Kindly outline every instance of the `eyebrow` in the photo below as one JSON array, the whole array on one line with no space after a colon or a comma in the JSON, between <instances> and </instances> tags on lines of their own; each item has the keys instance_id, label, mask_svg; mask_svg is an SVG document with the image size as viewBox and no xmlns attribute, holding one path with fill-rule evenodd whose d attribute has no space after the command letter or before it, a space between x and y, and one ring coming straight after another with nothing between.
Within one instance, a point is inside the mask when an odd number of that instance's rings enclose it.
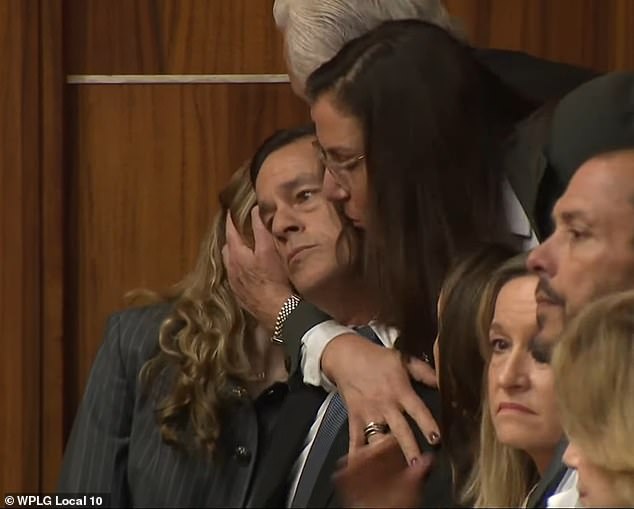
<instances>
[{"instance_id":1,"label":"eyebrow","mask_svg":"<svg viewBox=\"0 0 634 509\"><path fill-rule=\"evenodd\" d=\"M320 185L322 181L321 175L315 175L304 171L290 180L284 182L278 186L285 194L291 194L296 189L304 185ZM264 223L264 219L275 211L275 206L269 202L264 200L258 200L259 212L260 217Z\"/></svg>"},{"instance_id":2,"label":"eyebrow","mask_svg":"<svg viewBox=\"0 0 634 509\"><path fill-rule=\"evenodd\" d=\"M505 330L503 326L497 322L495 322L495 321L491 323L489 330L489 334L494 333L501 334L505 334Z\"/></svg>"},{"instance_id":3,"label":"eyebrow","mask_svg":"<svg viewBox=\"0 0 634 509\"><path fill-rule=\"evenodd\" d=\"M354 148L350 147L336 146L327 148L319 145L326 153L334 155L345 156L354 155L360 151Z\"/></svg>"},{"instance_id":4,"label":"eyebrow","mask_svg":"<svg viewBox=\"0 0 634 509\"><path fill-rule=\"evenodd\" d=\"M282 191L286 193L290 193L299 187L304 186L302 185L321 183L321 175L317 175L312 173L303 172L292 179L284 182L278 186Z\"/></svg>"},{"instance_id":5,"label":"eyebrow","mask_svg":"<svg viewBox=\"0 0 634 509\"><path fill-rule=\"evenodd\" d=\"M587 213L581 210L570 210L559 213L553 210L552 218L554 222L558 216L561 221L568 224L577 220L584 221L590 223L590 219Z\"/></svg>"}]
</instances>

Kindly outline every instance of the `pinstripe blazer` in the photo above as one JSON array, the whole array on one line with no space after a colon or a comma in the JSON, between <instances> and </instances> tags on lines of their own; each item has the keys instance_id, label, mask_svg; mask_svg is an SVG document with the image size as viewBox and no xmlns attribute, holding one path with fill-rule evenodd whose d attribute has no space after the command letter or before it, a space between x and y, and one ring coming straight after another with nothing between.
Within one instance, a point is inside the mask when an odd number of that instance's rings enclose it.
<instances>
[{"instance_id":1,"label":"pinstripe blazer","mask_svg":"<svg viewBox=\"0 0 634 509\"><path fill-rule=\"evenodd\" d=\"M168 304L124 311L109 318L104 342L98 351L64 456L58 491L65 493L94 492L109 494L109 505L115 507L147 506L164 507L239 507L244 505L253 475L259 441L264 442L258 421L261 396L254 404L244 391L234 390L235 402L226 413L218 445L219 455L213 459L195 455L168 445L162 441L153 410L153 400L144 396L138 381L138 374L144 363L157 352L160 323L169 310ZM264 405L270 410L278 405Z\"/></svg>"}]
</instances>

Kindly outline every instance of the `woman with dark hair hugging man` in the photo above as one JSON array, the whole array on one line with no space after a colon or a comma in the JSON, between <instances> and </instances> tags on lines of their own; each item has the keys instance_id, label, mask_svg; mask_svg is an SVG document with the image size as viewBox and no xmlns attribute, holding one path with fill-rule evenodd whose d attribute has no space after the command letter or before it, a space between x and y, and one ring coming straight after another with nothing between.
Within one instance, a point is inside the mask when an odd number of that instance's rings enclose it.
<instances>
[{"instance_id":1,"label":"woman with dark hair hugging man","mask_svg":"<svg viewBox=\"0 0 634 509\"><path fill-rule=\"evenodd\" d=\"M91 492L107 494L106 505L114 507L152 506L183 507L239 507L244 505L254 472L258 452L266 445L280 405L286 394L286 372L282 350L269 341L270 333L239 306L230 289L221 254L225 239L226 216L230 214L244 242L252 246L258 230L252 231L251 220L255 199L249 173L258 169L245 165L236 172L220 195L220 209L204 242L194 271L165 295L154 295L153 305L116 313L109 320L105 339L96 357L65 453L58 490L67 493ZM280 160L287 157L287 147L315 136L312 126L277 133L259 148L251 165L263 165L274 152ZM306 165L317 165L310 143L303 152ZM296 150L291 159L297 165L298 158Z\"/></svg>"},{"instance_id":2,"label":"woman with dark hair hugging man","mask_svg":"<svg viewBox=\"0 0 634 509\"><path fill-rule=\"evenodd\" d=\"M526 196L536 196L538 189L513 189L510 175L519 168L505 168L506 142L516 123L535 108L477 61L472 48L434 25L415 20L391 21L346 44L334 58L320 67L308 79L306 89L319 140L316 146L324 165L324 192L341 207L348 218L364 235L366 277L382 305L377 319L400 329L399 346L408 362L398 353L372 345L293 294L292 290L269 279L266 274L277 264L229 242L226 249L232 262L228 267L232 287L245 308L276 329L276 339L284 345L293 371L300 365L306 382L330 388L333 381L348 405L351 452L366 444L364 431L370 423L387 424L399 442L409 463L419 457L419 449L404 414L411 416L431 444L441 441L440 429L409 386L408 374L433 385L436 377L420 358L430 357L436 330L436 304L441 285L453 260L483 242L502 242L526 249L538 242L531 215L535 204L520 202Z\"/></svg>"}]
</instances>

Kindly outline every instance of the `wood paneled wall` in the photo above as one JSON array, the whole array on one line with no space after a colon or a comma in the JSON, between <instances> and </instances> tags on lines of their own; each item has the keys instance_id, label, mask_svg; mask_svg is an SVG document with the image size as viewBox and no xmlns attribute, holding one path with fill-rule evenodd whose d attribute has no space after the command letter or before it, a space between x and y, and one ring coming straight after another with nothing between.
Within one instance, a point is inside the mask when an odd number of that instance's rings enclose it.
<instances>
[{"instance_id":1,"label":"wood paneled wall","mask_svg":"<svg viewBox=\"0 0 634 509\"><path fill-rule=\"evenodd\" d=\"M520 50L549 59L605 71L619 69L634 69L634 1L630 0L445 0L446 5L452 15L460 22L467 36L477 46Z\"/></svg>"},{"instance_id":2,"label":"wood paneled wall","mask_svg":"<svg viewBox=\"0 0 634 509\"><path fill-rule=\"evenodd\" d=\"M65 0L65 20L67 25L66 52L68 74L189 74L276 73L285 72L281 39L275 30L272 18L272 0Z\"/></svg>"},{"instance_id":3,"label":"wood paneled wall","mask_svg":"<svg viewBox=\"0 0 634 509\"><path fill-rule=\"evenodd\" d=\"M68 254L74 269L68 290L73 314L68 324L73 330L66 338L76 355L76 378L71 385L74 392L65 394L70 407L75 407L99 343L106 315L122 305L122 297L128 290L141 287L160 290L178 281L193 265L204 233L217 209L217 194L229 177L249 156L260 141L277 128L297 124L307 117L306 107L291 95L287 84L200 84L196 85L90 85L73 87L70 96L69 112L73 124L68 134L75 142L70 150L72 191L69 197L72 203L71 230L76 235Z\"/></svg>"},{"instance_id":4,"label":"wood paneled wall","mask_svg":"<svg viewBox=\"0 0 634 509\"><path fill-rule=\"evenodd\" d=\"M40 300L41 280L39 272L40 258L40 221L39 184L40 162L38 121L39 115L39 70L38 63L39 47L38 32L32 29L38 25L38 11L30 10L28 4L18 1L0 2L0 31L3 35L3 43L0 48L0 76L10 77L0 91L0 262L3 268L0 283L0 340L2 347L2 368L0 372L0 406L4 409L0 414L0 443L3 459L0 463L0 472L3 488L38 487L38 462L40 451L38 428L40 420Z\"/></svg>"},{"instance_id":5,"label":"wood paneled wall","mask_svg":"<svg viewBox=\"0 0 634 509\"><path fill-rule=\"evenodd\" d=\"M264 74L285 72L281 40L271 17L272 0L0 0L0 144L0 339L3 355L0 361L0 403L5 410L0 417L0 491L54 489L63 447L102 333L105 316L123 306L123 294L135 288L163 289L177 281L193 264L203 235L216 209L216 195L231 172L251 154L257 143L274 129L307 120L307 110L284 83L65 85L66 75L110 75ZM634 67L634 0L445 0L451 12L461 20L466 33L476 45L523 50L544 57L603 70Z\"/></svg>"},{"instance_id":6,"label":"wood paneled wall","mask_svg":"<svg viewBox=\"0 0 634 509\"><path fill-rule=\"evenodd\" d=\"M48 463L51 472L57 470L62 453L61 442L47 443L42 438L44 429L59 437L62 433L60 415L62 404L62 279L63 275L62 202L62 109L63 71L61 63L61 0L3 0L0 4L0 135L0 350L0 415L0 492L24 490L35 492L41 487L42 473Z\"/></svg>"}]
</instances>

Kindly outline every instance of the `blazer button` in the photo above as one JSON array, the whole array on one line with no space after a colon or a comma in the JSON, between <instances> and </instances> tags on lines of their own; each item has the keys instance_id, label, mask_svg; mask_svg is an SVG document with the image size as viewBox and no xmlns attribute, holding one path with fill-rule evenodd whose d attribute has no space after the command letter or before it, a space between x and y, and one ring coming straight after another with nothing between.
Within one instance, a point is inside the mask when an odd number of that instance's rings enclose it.
<instances>
[{"instance_id":1,"label":"blazer button","mask_svg":"<svg viewBox=\"0 0 634 509\"><path fill-rule=\"evenodd\" d=\"M243 399L247 397L247 390L242 387L234 387L232 390L232 395L238 399Z\"/></svg>"},{"instance_id":2,"label":"blazer button","mask_svg":"<svg viewBox=\"0 0 634 509\"><path fill-rule=\"evenodd\" d=\"M241 445L236 447L234 453L236 457L241 463L245 463L249 461L251 458L251 451L246 447Z\"/></svg>"}]
</instances>

